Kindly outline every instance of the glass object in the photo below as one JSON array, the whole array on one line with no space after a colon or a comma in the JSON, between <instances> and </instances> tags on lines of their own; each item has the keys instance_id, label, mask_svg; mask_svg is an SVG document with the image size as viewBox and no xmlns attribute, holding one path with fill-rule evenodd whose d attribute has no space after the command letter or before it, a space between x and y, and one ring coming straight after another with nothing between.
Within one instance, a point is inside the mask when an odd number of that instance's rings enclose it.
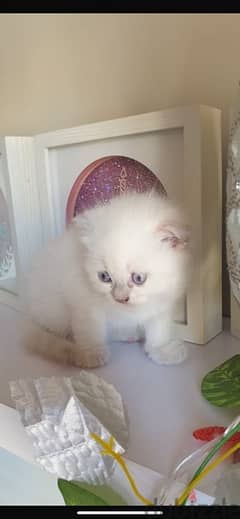
<instances>
[{"instance_id":1,"label":"glass object","mask_svg":"<svg viewBox=\"0 0 240 519\"><path fill-rule=\"evenodd\" d=\"M176 500L181 494L184 488L191 479L193 475L211 449L218 441L220 437L218 437L213 440L205 444L191 453L181 461L178 464L170 475L162 481L162 484L157 497L157 504L162 505L174 505ZM214 495L216 479L219 475L219 469L216 473L210 474L198 485L196 490L205 493L209 496L212 496L214 501Z\"/></svg>"},{"instance_id":2,"label":"glass object","mask_svg":"<svg viewBox=\"0 0 240 519\"><path fill-rule=\"evenodd\" d=\"M216 496L215 505L220 505L225 506L229 505L232 506L236 505L240 506L240 464L238 463L235 465L233 465L227 470L223 473L217 483L216 488L215 494Z\"/></svg>"},{"instance_id":3,"label":"glass object","mask_svg":"<svg viewBox=\"0 0 240 519\"><path fill-rule=\"evenodd\" d=\"M180 462L169 477L163 479L163 480L156 499L156 503L160 505L172 505L177 504L177 499L179 499L183 492L191 481L195 474L203 474L202 478L193 485L185 504L190 505L206 504L207 505L215 504L215 500L217 495L219 500L230 499L229 495L230 490L226 494L226 489L228 481L225 477L232 468L233 461L238 463L238 456L234 458L230 455L221 460L225 447L222 445L228 444L227 450L229 451L231 446L228 443L229 439L239 430L239 422L240 416L238 416L226 429L223 435L218 435L211 441L206 443L200 448L192 452ZM240 472L230 477L235 477L235 489L240 481ZM218 463L209 472L204 475L204 468L210 468L211 463ZM235 500L236 505L236 499L235 495L230 498ZM226 457L227 451L224 452Z\"/></svg>"}]
</instances>

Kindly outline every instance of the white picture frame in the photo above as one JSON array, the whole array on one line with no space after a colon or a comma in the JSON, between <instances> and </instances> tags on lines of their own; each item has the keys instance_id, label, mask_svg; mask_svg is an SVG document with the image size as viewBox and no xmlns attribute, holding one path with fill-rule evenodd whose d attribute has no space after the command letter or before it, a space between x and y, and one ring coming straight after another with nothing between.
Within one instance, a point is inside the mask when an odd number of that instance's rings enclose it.
<instances>
[{"instance_id":1,"label":"white picture frame","mask_svg":"<svg viewBox=\"0 0 240 519\"><path fill-rule=\"evenodd\" d=\"M34 254L50 239L59 233L59 215L53 200L56 192L56 172L51 156L51 151L74 146L80 146L86 143L106 142L106 140L129 136L146 135L163 132L182 130L183 182L184 203L191 218L192 232L195 238L195 256L197 260L194 266L194 276L186 297L187 311L187 321L178 325L179 334L184 340L200 344L205 344L222 330L222 214L221 130L221 113L218 109L206 106L188 106L174 108L66 129L41 134L34 137L4 137L1 141L1 147L4 158L6 176L9 188L9 200L12 224L14 231L18 273L26 271ZM6 303L6 295L0 290L0 301ZM12 304L17 306L17 296L13 297Z\"/></svg>"}]
</instances>

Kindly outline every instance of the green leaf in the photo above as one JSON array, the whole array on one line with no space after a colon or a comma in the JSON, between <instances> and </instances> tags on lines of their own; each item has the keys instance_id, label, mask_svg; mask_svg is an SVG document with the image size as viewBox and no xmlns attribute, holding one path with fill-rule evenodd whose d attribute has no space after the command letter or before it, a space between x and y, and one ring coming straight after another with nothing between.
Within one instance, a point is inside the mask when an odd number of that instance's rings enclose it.
<instances>
[{"instance_id":1,"label":"green leaf","mask_svg":"<svg viewBox=\"0 0 240 519\"><path fill-rule=\"evenodd\" d=\"M58 486L63 496L66 505L75 506L83 505L110 506L119 505L120 507L128 504L123 500L121 496L110 487L106 485L92 485L85 483L76 482L59 479L58 482Z\"/></svg>"},{"instance_id":2,"label":"green leaf","mask_svg":"<svg viewBox=\"0 0 240 519\"><path fill-rule=\"evenodd\" d=\"M240 355L235 355L213 370L208 373L202 380L201 389L203 396L212 404L221 407L227 407L229 408L240 407Z\"/></svg>"},{"instance_id":3,"label":"green leaf","mask_svg":"<svg viewBox=\"0 0 240 519\"><path fill-rule=\"evenodd\" d=\"M114 490L111 487L107 485L92 485L85 483L76 483L82 487L83 488L92 492L97 496L106 501L109 506L113 506L115 505L122 506L126 506L128 503Z\"/></svg>"},{"instance_id":4,"label":"green leaf","mask_svg":"<svg viewBox=\"0 0 240 519\"><path fill-rule=\"evenodd\" d=\"M108 503L88 490L79 486L79 485L73 482L67 481L62 479L58 479L58 487L63 496L66 505L71 506L85 505L94 506L104 506L108 505Z\"/></svg>"}]
</instances>

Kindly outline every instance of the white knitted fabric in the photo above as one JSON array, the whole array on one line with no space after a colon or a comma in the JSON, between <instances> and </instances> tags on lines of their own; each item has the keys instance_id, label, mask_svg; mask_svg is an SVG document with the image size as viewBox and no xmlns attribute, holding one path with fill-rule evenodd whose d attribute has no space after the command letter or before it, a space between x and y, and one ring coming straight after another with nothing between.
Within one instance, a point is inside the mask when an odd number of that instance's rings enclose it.
<instances>
[{"instance_id":1,"label":"white knitted fabric","mask_svg":"<svg viewBox=\"0 0 240 519\"><path fill-rule=\"evenodd\" d=\"M11 394L24 426L33 443L36 461L40 463L45 469L63 479L81 481L93 484L104 484L110 479L115 467L115 462L111 456L101 456L101 447L89 434L95 432L104 440L109 440L111 435L116 439L114 451L123 453L127 443L128 434L125 414L121 397L114 387L92 373L81 371L78 376L72 377L56 378L56 377L14 381L10 383Z\"/></svg>"}]
</instances>

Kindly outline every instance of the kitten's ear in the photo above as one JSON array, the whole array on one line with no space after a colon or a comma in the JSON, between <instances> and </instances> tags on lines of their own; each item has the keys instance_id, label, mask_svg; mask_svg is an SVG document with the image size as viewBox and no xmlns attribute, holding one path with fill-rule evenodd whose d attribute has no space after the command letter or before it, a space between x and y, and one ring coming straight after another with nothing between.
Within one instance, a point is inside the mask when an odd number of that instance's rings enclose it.
<instances>
[{"instance_id":1,"label":"kitten's ear","mask_svg":"<svg viewBox=\"0 0 240 519\"><path fill-rule=\"evenodd\" d=\"M173 222L168 222L161 224L157 227L157 232L161 242L167 242L171 248L185 248L189 245L190 237L190 227L181 223Z\"/></svg>"},{"instance_id":2,"label":"kitten's ear","mask_svg":"<svg viewBox=\"0 0 240 519\"><path fill-rule=\"evenodd\" d=\"M76 234L83 245L87 246L88 245L89 237L89 223L87 219L84 215L81 214L74 217L71 223L73 229Z\"/></svg>"}]
</instances>

